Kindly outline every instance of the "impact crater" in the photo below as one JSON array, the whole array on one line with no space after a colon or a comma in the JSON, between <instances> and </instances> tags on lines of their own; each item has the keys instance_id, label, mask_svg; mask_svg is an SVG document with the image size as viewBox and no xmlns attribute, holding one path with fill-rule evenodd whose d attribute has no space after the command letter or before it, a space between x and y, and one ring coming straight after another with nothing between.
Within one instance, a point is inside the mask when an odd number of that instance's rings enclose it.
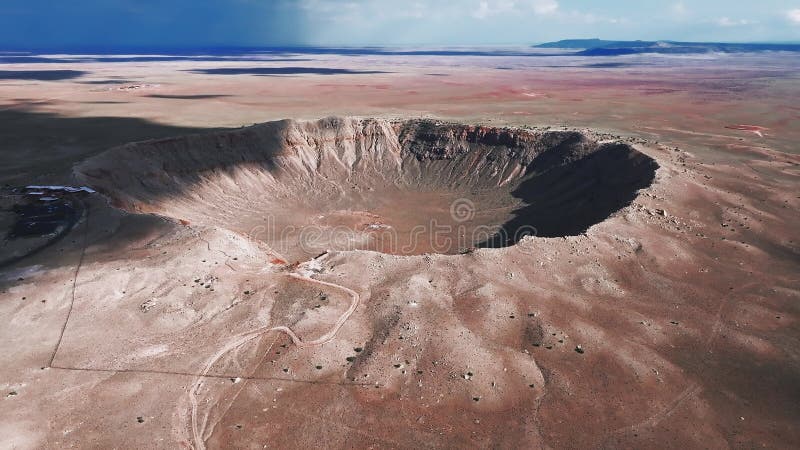
<instances>
[{"instance_id":1,"label":"impact crater","mask_svg":"<svg viewBox=\"0 0 800 450\"><path fill-rule=\"evenodd\" d=\"M160 214L186 223L227 228L265 243L288 260L304 260L326 250L369 250L406 255L430 253L454 254L478 247L503 247L516 244L523 236L557 237L579 234L627 205L654 180L657 164L653 159L622 142L601 143L578 131L540 131L467 125L429 120L394 121L378 119L329 118L316 121L283 120L235 130L134 143L112 149L75 167L78 177L107 195L117 207L131 212Z\"/></svg>"}]
</instances>

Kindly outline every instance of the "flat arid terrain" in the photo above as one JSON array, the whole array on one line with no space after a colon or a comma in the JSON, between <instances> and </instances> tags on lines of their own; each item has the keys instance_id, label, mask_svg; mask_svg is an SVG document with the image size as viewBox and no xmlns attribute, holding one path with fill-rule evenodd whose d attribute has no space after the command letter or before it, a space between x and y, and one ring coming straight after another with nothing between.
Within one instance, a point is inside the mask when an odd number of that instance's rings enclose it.
<instances>
[{"instance_id":1,"label":"flat arid terrain","mask_svg":"<svg viewBox=\"0 0 800 450\"><path fill-rule=\"evenodd\" d=\"M800 448L800 66L796 52L587 56L526 48L447 50L311 49L205 55L56 55L0 54L0 396L0 448Z\"/></svg>"}]
</instances>

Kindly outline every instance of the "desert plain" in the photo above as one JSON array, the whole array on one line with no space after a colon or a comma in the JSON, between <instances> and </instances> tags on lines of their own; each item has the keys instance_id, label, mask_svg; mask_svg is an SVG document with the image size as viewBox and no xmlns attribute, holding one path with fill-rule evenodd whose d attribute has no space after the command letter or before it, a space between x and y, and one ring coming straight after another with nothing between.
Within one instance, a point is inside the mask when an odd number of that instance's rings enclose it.
<instances>
[{"instance_id":1,"label":"desert plain","mask_svg":"<svg viewBox=\"0 0 800 450\"><path fill-rule=\"evenodd\" d=\"M516 49L437 51L339 51L327 49L209 55L8 55L0 68L0 235L4 236L0 258L0 447L13 448L795 448L800 444L800 167L800 59L784 53L579 57ZM416 241L410 231L433 217L450 226L512 224L521 217L537 231L486 246L450 230L443 248L431 239ZM44 215L58 222L48 233L20 233L19 220L49 202L59 206ZM401 246L373 241L370 232L400 229ZM46 186L87 186L88 191L68 192Z\"/></svg>"}]
</instances>

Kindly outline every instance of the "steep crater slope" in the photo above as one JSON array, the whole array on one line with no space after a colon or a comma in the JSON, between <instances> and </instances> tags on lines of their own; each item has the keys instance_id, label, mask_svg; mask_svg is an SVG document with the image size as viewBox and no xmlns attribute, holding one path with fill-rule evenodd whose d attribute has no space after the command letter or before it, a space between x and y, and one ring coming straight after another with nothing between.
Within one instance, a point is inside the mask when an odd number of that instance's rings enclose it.
<instances>
[{"instance_id":1,"label":"steep crater slope","mask_svg":"<svg viewBox=\"0 0 800 450\"><path fill-rule=\"evenodd\" d=\"M161 214L187 223L224 227L264 242L288 259L303 259L328 249L369 249L394 254L457 253L473 247L502 247L514 244L525 235L552 237L579 234L631 202L639 190L652 184L657 166L654 160L623 143L599 143L578 132L554 131L539 132L463 125L422 120L394 121L373 119L331 118L317 121L283 120L215 134L197 135L128 144L88 160L76 167L78 177L110 197L117 207L133 212Z\"/></svg>"}]
</instances>

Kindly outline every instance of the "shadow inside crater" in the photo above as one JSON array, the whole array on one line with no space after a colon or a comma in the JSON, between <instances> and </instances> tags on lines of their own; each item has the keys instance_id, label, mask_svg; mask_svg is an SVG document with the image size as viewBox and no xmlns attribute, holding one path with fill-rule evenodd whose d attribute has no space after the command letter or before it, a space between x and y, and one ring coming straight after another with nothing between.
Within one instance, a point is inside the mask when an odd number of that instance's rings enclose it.
<instances>
[{"instance_id":1,"label":"shadow inside crater","mask_svg":"<svg viewBox=\"0 0 800 450\"><path fill-rule=\"evenodd\" d=\"M593 225L601 222L617 211L627 206L636 198L638 191L651 185L654 180L658 165L654 160L624 144L602 144L596 151L574 161L563 161L556 157L561 153L554 149L539 155L528 167L530 175L511 193L526 205L514 211L512 219L503 224L500 232L477 246L481 248L498 248L515 244L525 236L558 237L579 235Z\"/></svg>"}]
</instances>

